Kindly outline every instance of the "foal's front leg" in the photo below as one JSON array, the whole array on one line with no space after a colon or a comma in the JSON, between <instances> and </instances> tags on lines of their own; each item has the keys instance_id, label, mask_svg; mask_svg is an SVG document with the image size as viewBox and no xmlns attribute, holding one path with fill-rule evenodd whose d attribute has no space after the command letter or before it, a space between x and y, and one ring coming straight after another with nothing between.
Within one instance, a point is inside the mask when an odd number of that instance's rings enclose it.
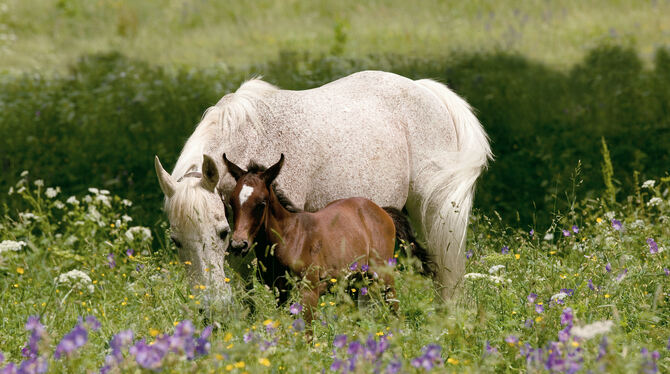
<instances>
[{"instance_id":1,"label":"foal's front leg","mask_svg":"<svg viewBox=\"0 0 670 374\"><path fill-rule=\"evenodd\" d=\"M308 341L312 341L313 332L312 325L313 317L317 307L320 294L319 290L320 286L318 284L312 289L306 288L301 291L301 301L304 308L303 311L303 315L305 320L306 330L306 334Z\"/></svg>"}]
</instances>

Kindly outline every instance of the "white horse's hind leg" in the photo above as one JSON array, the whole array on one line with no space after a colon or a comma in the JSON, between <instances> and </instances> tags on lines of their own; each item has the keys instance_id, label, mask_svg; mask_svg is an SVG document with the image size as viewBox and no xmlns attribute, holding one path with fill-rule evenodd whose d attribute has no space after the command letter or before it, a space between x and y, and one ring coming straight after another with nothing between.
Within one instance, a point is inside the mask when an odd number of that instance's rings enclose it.
<instances>
[{"instance_id":1,"label":"white horse's hind leg","mask_svg":"<svg viewBox=\"0 0 670 374\"><path fill-rule=\"evenodd\" d=\"M492 155L485 132L466 102L444 85L431 80L418 80L417 84L432 93L432 97L440 103L452 119L444 118L439 124L426 122L425 126L445 126L452 125L454 129L444 128L445 135L456 133L455 144L441 145L445 148L439 149L439 143L429 142L437 146L432 149L421 148L421 143L412 145L414 149L422 149L412 156L412 179L408 204L408 210L415 221L419 217L421 233L428 246L428 250L435 264L435 280L444 298L450 298L462 281L465 265L465 243L468 220L474 197L474 188L476 180ZM425 142L420 135L421 129L417 129L416 137L410 133L410 143L414 137L420 142Z\"/></svg>"}]
</instances>

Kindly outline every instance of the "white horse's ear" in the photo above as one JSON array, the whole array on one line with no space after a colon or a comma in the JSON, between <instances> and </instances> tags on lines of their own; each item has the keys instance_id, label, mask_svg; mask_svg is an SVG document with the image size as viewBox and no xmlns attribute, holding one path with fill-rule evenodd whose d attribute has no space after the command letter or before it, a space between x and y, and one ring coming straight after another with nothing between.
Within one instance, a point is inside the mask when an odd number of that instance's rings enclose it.
<instances>
[{"instance_id":1,"label":"white horse's ear","mask_svg":"<svg viewBox=\"0 0 670 374\"><path fill-rule=\"evenodd\" d=\"M219 175L217 167L213 159L207 155L203 155L202 172L203 175L201 181L202 187L212 192L213 192L219 181Z\"/></svg>"},{"instance_id":2,"label":"white horse's ear","mask_svg":"<svg viewBox=\"0 0 670 374\"><path fill-rule=\"evenodd\" d=\"M155 167L161 189L165 195L169 198L173 196L175 192L175 183L173 179L169 173L165 171L160 162L158 156L155 156Z\"/></svg>"}]
</instances>

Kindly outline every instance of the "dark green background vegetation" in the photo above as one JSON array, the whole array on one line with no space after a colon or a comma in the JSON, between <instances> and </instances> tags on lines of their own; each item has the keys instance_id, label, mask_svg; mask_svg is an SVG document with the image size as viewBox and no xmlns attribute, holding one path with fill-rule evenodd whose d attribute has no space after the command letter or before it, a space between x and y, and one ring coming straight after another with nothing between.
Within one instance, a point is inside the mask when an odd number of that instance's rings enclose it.
<instances>
[{"instance_id":1,"label":"dark green background vegetation","mask_svg":"<svg viewBox=\"0 0 670 374\"><path fill-rule=\"evenodd\" d=\"M29 170L34 178L44 178L48 185L60 185L66 194L80 192L91 186L107 188L135 202L133 214L142 224L153 226L161 217L161 195L153 168L153 155L159 154L166 168L171 169L186 139L192 132L204 110L249 77L263 75L264 79L285 89L303 89L318 86L356 71L367 69L387 70L412 78L434 78L447 84L472 104L490 136L496 159L478 184L476 207L486 212L498 211L506 221L523 225L546 224L550 218L544 213L535 217L536 212L557 212L566 199L554 197L572 188L570 177L581 159L583 183L577 192L582 198L602 190L600 143L603 136L608 143L619 189L631 189L634 170L640 171L642 179L663 176L670 164L670 56L668 49L657 49L652 67L646 69L635 50L616 46L602 46L589 52L583 60L567 70L557 70L517 55L498 53L453 56L448 59L426 59L395 55L378 55L356 58L308 55L304 53L283 52L273 61L241 69L191 69L169 70L117 54L84 56L64 74L54 76L37 74L9 75L0 79L0 176L0 202L6 199L6 192L22 170Z\"/></svg>"}]
</instances>

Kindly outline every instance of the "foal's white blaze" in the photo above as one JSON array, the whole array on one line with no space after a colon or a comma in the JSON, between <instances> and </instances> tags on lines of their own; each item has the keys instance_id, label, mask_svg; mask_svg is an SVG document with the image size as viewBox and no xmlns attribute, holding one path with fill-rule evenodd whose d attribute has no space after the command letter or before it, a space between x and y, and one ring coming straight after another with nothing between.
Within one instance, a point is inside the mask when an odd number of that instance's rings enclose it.
<instances>
[{"instance_id":1,"label":"foal's white blaze","mask_svg":"<svg viewBox=\"0 0 670 374\"><path fill-rule=\"evenodd\" d=\"M239 195L240 203L242 206L245 202L251 195L253 191L253 187L247 185L243 185Z\"/></svg>"}]
</instances>

